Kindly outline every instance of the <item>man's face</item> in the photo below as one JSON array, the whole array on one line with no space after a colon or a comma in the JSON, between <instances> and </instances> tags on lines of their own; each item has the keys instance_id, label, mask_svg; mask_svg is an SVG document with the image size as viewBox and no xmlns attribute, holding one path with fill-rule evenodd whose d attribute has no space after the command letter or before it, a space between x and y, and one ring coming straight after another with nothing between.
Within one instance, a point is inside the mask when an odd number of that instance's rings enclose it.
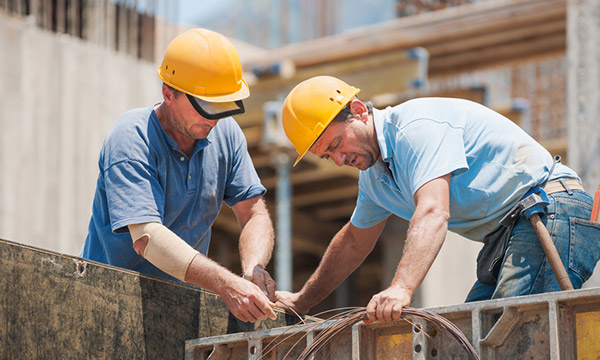
<instances>
[{"instance_id":1,"label":"man's face","mask_svg":"<svg viewBox=\"0 0 600 360\"><path fill-rule=\"evenodd\" d=\"M356 117L350 121L341 122L337 121L330 123L321 136L309 150L312 153L324 159L331 159L339 166L346 165L355 167L361 170L365 170L373 165L378 159L380 155L380 151L377 143L372 124L361 120Z\"/></svg>"},{"instance_id":2,"label":"man's face","mask_svg":"<svg viewBox=\"0 0 600 360\"><path fill-rule=\"evenodd\" d=\"M172 107L174 115L174 120L172 124L175 131L179 134L195 140L203 139L207 137L212 129L217 124L218 120L210 120L205 118L198 113L184 94L180 93L173 97L173 103Z\"/></svg>"}]
</instances>

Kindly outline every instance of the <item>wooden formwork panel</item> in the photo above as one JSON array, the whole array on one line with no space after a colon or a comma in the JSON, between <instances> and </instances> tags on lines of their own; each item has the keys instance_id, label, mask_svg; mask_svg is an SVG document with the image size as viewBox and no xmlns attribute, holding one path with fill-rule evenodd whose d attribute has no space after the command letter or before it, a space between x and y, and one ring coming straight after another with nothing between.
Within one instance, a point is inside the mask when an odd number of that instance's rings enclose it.
<instances>
[{"instance_id":1,"label":"wooden formwork panel","mask_svg":"<svg viewBox=\"0 0 600 360\"><path fill-rule=\"evenodd\" d=\"M183 359L186 339L257 330L287 325L285 315L280 311L277 320L268 320L254 324L242 322L233 317L217 295L195 287L145 276L135 272L30 247L0 239L0 359Z\"/></svg>"}]
</instances>

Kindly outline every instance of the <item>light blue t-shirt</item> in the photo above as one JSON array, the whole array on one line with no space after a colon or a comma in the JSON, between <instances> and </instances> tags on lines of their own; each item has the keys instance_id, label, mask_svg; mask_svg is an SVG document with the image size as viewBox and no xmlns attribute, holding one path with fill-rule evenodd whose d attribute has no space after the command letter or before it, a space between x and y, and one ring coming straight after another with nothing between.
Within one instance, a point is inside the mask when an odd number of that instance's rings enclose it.
<instances>
[{"instance_id":1,"label":"light blue t-shirt","mask_svg":"<svg viewBox=\"0 0 600 360\"><path fill-rule=\"evenodd\" d=\"M554 162L551 154L512 121L484 106L467 100L446 98L419 98L382 110L373 109L375 127L382 158L371 167L360 172L358 201L351 219L352 224L360 228L367 228L375 225L393 214L410 221L415 209L414 194L424 184L434 179L451 173L450 190L450 219L448 225L450 230L473 240L482 241L484 236L499 226L499 221L530 188L545 181ZM563 177L580 179L573 170L561 164L556 164L550 180Z\"/></svg>"},{"instance_id":2,"label":"light blue t-shirt","mask_svg":"<svg viewBox=\"0 0 600 360\"><path fill-rule=\"evenodd\" d=\"M207 254L211 235L211 227L221 208L223 202L231 206L240 201L265 193L247 150L245 137L235 120L230 117L219 120L206 139L198 140L193 155L189 158L177 149L177 145L164 131L152 107L132 110L122 115L116 122L104 141L99 158L99 173L88 232L81 257L168 279L175 280L154 266L134 251L127 225L149 222L160 222L201 253Z\"/></svg>"}]
</instances>

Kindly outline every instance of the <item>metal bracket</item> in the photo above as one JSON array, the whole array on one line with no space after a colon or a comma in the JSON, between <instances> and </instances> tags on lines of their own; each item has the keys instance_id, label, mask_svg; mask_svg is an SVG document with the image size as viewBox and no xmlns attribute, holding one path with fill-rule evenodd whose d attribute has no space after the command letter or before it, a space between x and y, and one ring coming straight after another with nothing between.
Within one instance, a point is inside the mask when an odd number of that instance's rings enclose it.
<instances>
[{"instance_id":1,"label":"metal bracket","mask_svg":"<svg viewBox=\"0 0 600 360\"><path fill-rule=\"evenodd\" d=\"M208 355L207 360L227 360L230 358L231 352L231 348L224 344L217 344L213 346L213 350L209 356Z\"/></svg>"},{"instance_id":2,"label":"metal bracket","mask_svg":"<svg viewBox=\"0 0 600 360\"><path fill-rule=\"evenodd\" d=\"M521 316L520 312L514 307L505 307L501 316L487 334L479 343L482 346L497 347L503 345L506 341L515 327L519 323Z\"/></svg>"}]
</instances>

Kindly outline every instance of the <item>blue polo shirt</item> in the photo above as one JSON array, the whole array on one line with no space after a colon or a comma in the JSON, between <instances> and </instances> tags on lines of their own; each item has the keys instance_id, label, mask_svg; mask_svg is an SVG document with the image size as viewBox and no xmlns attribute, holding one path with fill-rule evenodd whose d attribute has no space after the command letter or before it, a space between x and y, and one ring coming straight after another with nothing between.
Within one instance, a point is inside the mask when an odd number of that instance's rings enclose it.
<instances>
[{"instance_id":1,"label":"blue polo shirt","mask_svg":"<svg viewBox=\"0 0 600 360\"><path fill-rule=\"evenodd\" d=\"M154 111L152 107L131 110L120 117L108 134L101 149L99 160L99 173L88 232L82 252L82 257L168 279L176 280L160 270L135 252L127 225L150 222L160 222L201 253L207 254L211 235L211 227L219 212L224 201L230 207L240 201L265 193L247 150L245 137L235 120L230 117L219 120L206 139L198 140L193 155L189 158L177 148L177 143L167 136Z\"/></svg>"},{"instance_id":2,"label":"blue polo shirt","mask_svg":"<svg viewBox=\"0 0 600 360\"><path fill-rule=\"evenodd\" d=\"M351 219L352 224L360 228L367 228L375 225L393 214L410 221L415 209L414 194L422 185L434 179L451 173L450 190L450 210L449 229L473 240L482 241L484 236L499 226L499 221L531 187L541 183L546 179L553 162L552 156L538 143L510 120L486 107L468 100L445 98L419 98L382 110L373 109L374 123L382 158L371 167L360 172L357 204ZM575 172L566 166L557 164L550 180L563 177L579 178Z\"/></svg>"}]
</instances>

